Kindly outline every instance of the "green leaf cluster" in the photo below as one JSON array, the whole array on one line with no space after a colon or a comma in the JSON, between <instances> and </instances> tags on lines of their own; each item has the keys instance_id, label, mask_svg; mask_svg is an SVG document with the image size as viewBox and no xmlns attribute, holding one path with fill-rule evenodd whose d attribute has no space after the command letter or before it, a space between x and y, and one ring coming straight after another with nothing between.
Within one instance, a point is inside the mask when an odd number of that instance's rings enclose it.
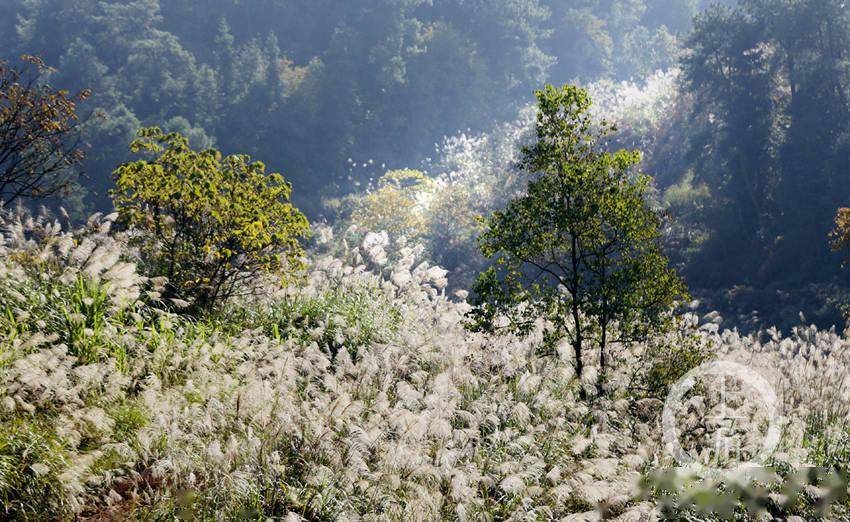
<instances>
[{"instance_id":1,"label":"green leaf cluster","mask_svg":"<svg viewBox=\"0 0 850 522\"><path fill-rule=\"evenodd\" d=\"M627 150L604 151L604 138L614 130L610 124L594 122L589 111L591 102L586 91L574 86L548 87L536 93L539 109L536 126L537 142L523 151L522 167L536 176L528 183L527 192L511 201L504 210L494 212L484 223L486 230L478 240L483 254L495 262L479 277L474 288L476 306L470 317L473 328L489 330L500 328L526 333L543 317L550 325L546 337L553 342L567 337L574 347L578 374L582 369L582 349L590 343L602 349L601 367L605 368L606 347L612 342L627 343L641 341L668 326L671 308L685 293L684 285L669 264L659 245L660 216L647 203L650 178L636 172L641 153Z\"/></svg>"},{"instance_id":2,"label":"green leaf cluster","mask_svg":"<svg viewBox=\"0 0 850 522\"><path fill-rule=\"evenodd\" d=\"M279 173L266 173L264 164L244 155L224 156L216 149L196 151L189 146L188 139L177 133L164 134L158 127L141 129L131 147L132 152L146 154L153 157L121 165L115 172L116 188L113 192L114 203L124 225L137 232L133 238L153 275L168 277L170 297L190 301L198 309L210 309L232 297L244 292L264 273L290 273L302 267L303 250L299 240L309 233L309 224L305 216L289 202L291 187Z\"/></svg>"}]
</instances>

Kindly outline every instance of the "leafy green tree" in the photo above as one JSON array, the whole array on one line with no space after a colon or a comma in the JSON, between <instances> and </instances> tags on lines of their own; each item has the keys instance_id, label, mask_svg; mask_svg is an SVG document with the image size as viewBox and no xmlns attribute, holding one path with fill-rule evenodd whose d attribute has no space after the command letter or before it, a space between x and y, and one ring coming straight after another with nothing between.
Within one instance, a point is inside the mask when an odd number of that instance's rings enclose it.
<instances>
[{"instance_id":1,"label":"leafy green tree","mask_svg":"<svg viewBox=\"0 0 850 522\"><path fill-rule=\"evenodd\" d=\"M843 180L850 165L850 107L850 12L841 0L743 0L734 7L713 7L696 18L682 63L684 86L690 108L683 115L676 134L687 137L675 153L683 154L685 165L666 166L667 172L694 172L694 183L712 188L701 220L709 235L689 264L688 278L695 287L748 287L765 295L740 312L757 308L766 322L788 326L796 324L799 304L784 311L776 298L776 287L794 291L805 284L832 282L839 266L823 238L831 229L834 209L846 202L850 192ZM827 323L839 319L811 309L810 319ZM770 318L772 308L787 316Z\"/></svg>"},{"instance_id":2,"label":"leafy green tree","mask_svg":"<svg viewBox=\"0 0 850 522\"><path fill-rule=\"evenodd\" d=\"M169 297L190 301L196 311L209 311L234 296L250 292L259 275L266 273L286 273L300 268L303 251L298 239L308 234L309 225L304 215L289 202L291 187L279 173L266 174L264 165L244 155L223 156L215 149L195 151L190 148L187 138L177 133L164 134L158 127L141 129L130 150L155 155L153 160L141 160L120 166L114 173L117 186L113 192L114 202L123 222L138 233L133 236L153 274L167 276L169 283Z\"/></svg>"},{"instance_id":3,"label":"leafy green tree","mask_svg":"<svg viewBox=\"0 0 850 522\"><path fill-rule=\"evenodd\" d=\"M591 344L601 350L600 363L603 376L609 344L642 341L669 325L671 307L685 294L684 286L659 248L659 217L646 202L649 178L632 172L641 158L638 151L621 150L613 154L600 149L604 138L614 130L609 124L595 125L589 113L591 102L585 90L571 86L560 88L549 86L538 92L537 144L524 150L523 169L539 175L529 182L527 193L511 201L505 210L494 212L485 222L486 230L479 239L481 251L496 263L480 275L474 287L476 305L470 317L473 328L489 330L503 328L526 334L541 317L550 324L545 334L550 342L567 338L574 349L577 374L582 375L584 348Z\"/></svg>"}]
</instances>

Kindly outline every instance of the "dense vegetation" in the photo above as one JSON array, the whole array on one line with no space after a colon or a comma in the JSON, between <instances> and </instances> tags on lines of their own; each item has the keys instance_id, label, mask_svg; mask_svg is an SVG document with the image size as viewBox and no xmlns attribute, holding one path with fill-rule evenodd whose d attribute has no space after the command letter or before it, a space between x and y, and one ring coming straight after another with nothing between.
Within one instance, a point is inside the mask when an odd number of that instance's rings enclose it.
<instances>
[{"instance_id":1,"label":"dense vegetation","mask_svg":"<svg viewBox=\"0 0 850 522\"><path fill-rule=\"evenodd\" d=\"M850 334L808 326L801 308L821 322L838 320L847 291L850 238L850 191L842 181L850 154L850 12L840 0L749 0L709 6L697 0L371 0L365 1L213 0L201 8L191 0L8 0L0 25L0 393L0 519L509 520L806 519L850 517Z\"/></svg>"},{"instance_id":2,"label":"dense vegetation","mask_svg":"<svg viewBox=\"0 0 850 522\"><path fill-rule=\"evenodd\" d=\"M523 0L473 1L379 0L366 2L298 0L258 0L249 6L236 0L207 1L201 10L193 0L51 0L40 2L4 1L0 32L1 57L14 58L23 53L37 54L58 70L52 81L66 89L92 89L89 109L104 114L90 124L89 139L93 153L86 164L88 200L100 210L107 204L111 170L125 158L126 145L140 126L157 125L192 136L194 146L216 145L226 153L242 152L270 160L272 169L285 172L298 189L297 200L316 214L321 196L351 190L353 182L366 183L370 176L381 175L380 163L398 167L413 165L432 152L434 143L462 128L485 129L494 122L509 119L546 79L559 83L572 79L627 78L672 65L676 33L687 30L700 5L693 0L659 0L626 2ZM374 167L349 172L345 161L350 157L360 164L374 159Z\"/></svg>"},{"instance_id":3,"label":"dense vegetation","mask_svg":"<svg viewBox=\"0 0 850 522\"><path fill-rule=\"evenodd\" d=\"M96 216L78 231L65 231L54 220L4 214L0 268L0 500L4 518L37 520L46 518L145 519L194 518L320 520L361 517L367 520L517 518L529 517L595 519L602 513L630 521L661 515L653 500L665 498L669 515L693 519L708 509L790 516L815 517L847 490L845 478L806 471L809 464L848 473L850 442L847 430L850 344L842 335L801 326L785 339L772 329L765 338L745 337L687 313L675 329L646 343L616 346L603 395L596 395L599 351L588 346L583 380L576 379L574 354L568 342L557 345L555 353L541 352L546 322L525 336L471 334L461 326L470 305L444 295L445 271L421 261L422 248L400 247L401 258L390 263L386 249L394 246L378 235L338 237L321 228L307 276L286 288L270 278L264 291L251 299L235 299L223 313L193 319L164 310L158 281L139 276L126 235L115 231L114 216ZM783 399L784 436L770 463L778 473L753 490L724 487L741 495L729 497L715 484L651 474L671 464L664 451L658 417L667 384L710 355L738 361L769 376ZM706 420L717 398L707 391L688 397L695 408L686 412L696 448L704 447L718 428ZM750 422L739 426L744 433L762 430L758 411L743 410ZM830 513L838 519L847 515L840 504ZM643 496L636 483L647 477ZM581 390L594 400L580 400Z\"/></svg>"},{"instance_id":4,"label":"dense vegetation","mask_svg":"<svg viewBox=\"0 0 850 522\"><path fill-rule=\"evenodd\" d=\"M738 8L712 8L696 18L694 32L687 38L687 53L682 63L684 101L678 116L674 149L666 149L678 159L657 161L651 171L679 176L692 171L692 185L707 188L679 211L691 230L703 231L687 256L689 281L703 288L729 288L739 284L737 299L754 308L774 308L768 302L792 302L801 309L807 293L793 290L815 283L832 283L829 293L847 285L846 275L834 280L840 269L839 257L831 255L827 239L837 207L845 206L850 196L844 179L848 172L850 115L847 97L850 90L850 14L842 0L782 1L744 0ZM804 307L823 322L836 320L825 312L823 304Z\"/></svg>"},{"instance_id":5,"label":"dense vegetation","mask_svg":"<svg viewBox=\"0 0 850 522\"><path fill-rule=\"evenodd\" d=\"M247 8L233 0L210 1L200 10L188 1L8 1L0 28L2 58L35 53L57 69L50 77L51 84L75 92L91 89L91 97L85 106L87 157L80 189L61 203L78 218L110 207L111 170L127 159L127 145L140 127L154 125L189 136L193 146L261 157L296 186L292 199L312 218L344 219L334 198L373 187L388 170L413 167L433 176L446 173L440 145L444 136L498 132L499 126L512 120L542 82L648 80L655 70L678 71L677 80L663 85L652 126L622 124L623 140L645 150L643 170L654 177L672 221L668 231L670 251L696 295L710 308L719 308L736 327L793 326L800 310L824 326L842 323L838 309L847 299L847 275L825 241L835 210L850 198L840 178L846 166L848 13L841 0L745 0L714 5L702 0L556 1L547 0L352 2L262 0ZM446 250L434 254L451 266L475 260L474 235L438 223ZM500 170L491 175L505 176L506 164L484 166ZM464 195L452 193L446 207ZM633 89L619 90L617 97L635 93ZM461 277L471 279L474 269L462 271Z\"/></svg>"}]
</instances>

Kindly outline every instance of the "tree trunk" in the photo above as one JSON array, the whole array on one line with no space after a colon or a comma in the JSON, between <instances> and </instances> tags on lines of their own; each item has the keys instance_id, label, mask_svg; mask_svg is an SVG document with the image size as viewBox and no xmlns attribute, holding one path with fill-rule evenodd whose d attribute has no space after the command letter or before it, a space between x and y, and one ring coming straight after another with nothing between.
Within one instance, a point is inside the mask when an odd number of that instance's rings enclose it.
<instances>
[{"instance_id":1,"label":"tree trunk","mask_svg":"<svg viewBox=\"0 0 850 522\"><path fill-rule=\"evenodd\" d=\"M580 333L579 332L573 344L576 362L575 363L575 367L577 378L579 385L579 399L586 399L586 393L582 384L583 365L582 354L582 345L583 341Z\"/></svg>"},{"instance_id":2,"label":"tree trunk","mask_svg":"<svg viewBox=\"0 0 850 522\"><path fill-rule=\"evenodd\" d=\"M607 337L607 318L603 318L600 345L600 371L597 380L597 395L602 396L604 391L603 388L603 384L606 372L606 359Z\"/></svg>"},{"instance_id":3,"label":"tree trunk","mask_svg":"<svg viewBox=\"0 0 850 522\"><path fill-rule=\"evenodd\" d=\"M579 382L579 395L581 399L587 398L582 384L583 366L582 354L583 334L580 312L580 290L581 292L578 253L578 242L575 230L571 230L571 258L572 278L570 291L572 299L571 308L574 323L575 337L573 345L575 352L576 361L575 366L577 378Z\"/></svg>"}]
</instances>

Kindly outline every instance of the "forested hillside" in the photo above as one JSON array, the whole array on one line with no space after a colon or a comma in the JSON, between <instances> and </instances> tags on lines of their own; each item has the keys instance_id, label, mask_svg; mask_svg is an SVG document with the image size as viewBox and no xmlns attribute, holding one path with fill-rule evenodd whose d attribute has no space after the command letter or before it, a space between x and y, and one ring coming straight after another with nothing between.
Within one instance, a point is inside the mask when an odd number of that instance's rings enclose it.
<instances>
[{"instance_id":1,"label":"forested hillside","mask_svg":"<svg viewBox=\"0 0 850 522\"><path fill-rule=\"evenodd\" d=\"M139 126L156 124L191 134L198 145L214 143L225 151L244 151L265 158L288 175L297 188L296 198L318 214L321 196L349 191L372 176L383 174L380 164L396 167L414 166L433 151L433 144L461 129L487 130L492 123L514 118L518 108L532 100L532 91L546 81L593 80L601 77L630 78L673 65L678 32L687 31L699 6L692 0L557 2L521 0L431 2L423 0L353 2L342 0L257 0L249 4L228 0L206 1L201 9L195 1L6 0L0 27L2 58L36 53L57 70L50 82L71 90L90 88L94 95L85 109L104 114L90 122L87 137L93 151L86 165L88 202L99 209L108 205L109 176ZM347 158L362 163L371 160L375 166L349 179Z\"/></svg>"},{"instance_id":2,"label":"forested hillside","mask_svg":"<svg viewBox=\"0 0 850 522\"><path fill-rule=\"evenodd\" d=\"M679 201L678 215L692 234L698 229L704 237L690 258L687 271L694 286L713 288L742 285L738 298L758 310L758 304L772 301L783 306L793 303L830 326L823 314L826 303L801 305L815 293L833 294L848 281L831 279L841 268L839 259L831 253L828 238L837 208L845 206L850 197L847 182L850 153L850 114L847 99L850 92L850 11L843 2L829 0L804 2L746 1L737 9L712 8L699 16L685 46L688 51L683 60L682 111L675 116L679 142L667 148L668 157L660 157L648 170L662 176L689 176L693 187L690 202ZM788 294L803 285L830 281L832 288Z\"/></svg>"},{"instance_id":3,"label":"forested hillside","mask_svg":"<svg viewBox=\"0 0 850 522\"><path fill-rule=\"evenodd\" d=\"M794 323L800 310L825 326L839 322L847 281L827 239L836 209L850 200L843 178L847 169L848 11L839 0L797 2L749 0L730 7L693 0L657 0L549 2L545 0L358 2L257 1L248 8L238 2L213 1L198 10L196 2L47 0L36 2L7 0L0 30L2 57L13 60L22 53L39 55L56 70L48 78L53 85L73 91L91 89L91 97L80 107L87 153L79 188L61 204L81 219L94 210L109 210L112 169L127 159L126 147L138 128L150 124L185 133L198 146L214 145L226 152L246 152L263 159L294 183L294 200L312 217L345 218L333 198L366 190L392 168L416 168L432 176L448 173L443 138L492 135L531 101L532 91L543 83L633 81L639 89L659 68L676 77L651 95L661 102L643 107L655 114L619 115L625 141L642 145L645 172L654 177L662 205L669 209L671 252L698 293L743 327ZM507 160L483 167L498 181L512 166ZM635 92L615 85L612 99L620 103Z\"/></svg>"},{"instance_id":4,"label":"forested hillside","mask_svg":"<svg viewBox=\"0 0 850 522\"><path fill-rule=\"evenodd\" d=\"M850 514L850 146L850 7L842 0L0 0L0 520L110 520L465 521L849 520Z\"/></svg>"}]
</instances>

